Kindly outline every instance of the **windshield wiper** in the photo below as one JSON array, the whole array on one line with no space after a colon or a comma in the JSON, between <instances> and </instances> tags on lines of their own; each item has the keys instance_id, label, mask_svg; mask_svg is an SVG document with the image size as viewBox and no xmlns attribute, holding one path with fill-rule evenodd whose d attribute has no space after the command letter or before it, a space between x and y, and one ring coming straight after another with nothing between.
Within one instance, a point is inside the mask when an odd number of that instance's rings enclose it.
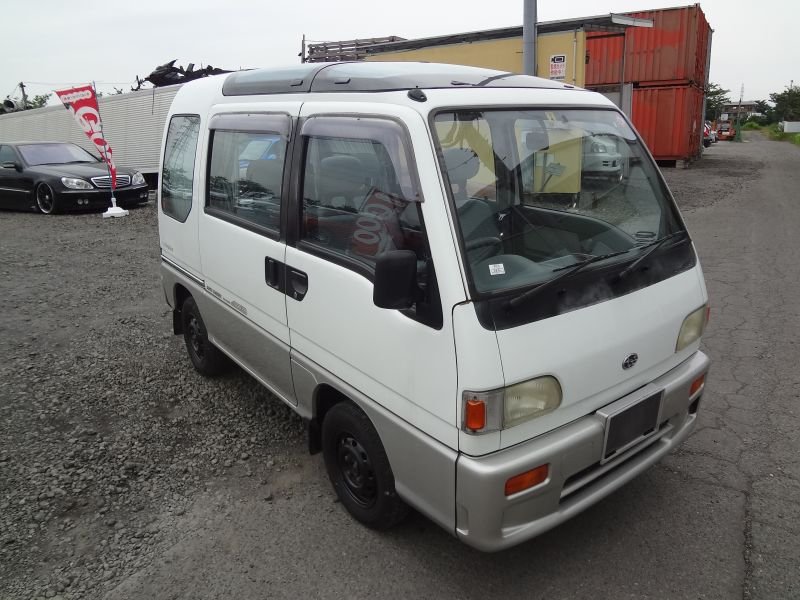
<instances>
[{"instance_id":1,"label":"windshield wiper","mask_svg":"<svg viewBox=\"0 0 800 600\"><path fill-rule=\"evenodd\" d=\"M563 271L560 274L536 287L526 291L511 299L506 304L506 308L515 308L521 304L529 300L554 284L570 276L575 274L591 264L616 256L627 253L629 250L624 250L607 254L594 256L565 267L561 267L553 270L553 272Z\"/></svg>"},{"instance_id":2,"label":"windshield wiper","mask_svg":"<svg viewBox=\"0 0 800 600\"><path fill-rule=\"evenodd\" d=\"M638 267L642 262L655 253L658 249L663 247L667 241L674 239L679 236L683 237L687 235L687 230L681 230L667 235L657 240L648 243L641 247L642 253L639 257L617 274L615 280L619 281L623 279Z\"/></svg>"}]
</instances>

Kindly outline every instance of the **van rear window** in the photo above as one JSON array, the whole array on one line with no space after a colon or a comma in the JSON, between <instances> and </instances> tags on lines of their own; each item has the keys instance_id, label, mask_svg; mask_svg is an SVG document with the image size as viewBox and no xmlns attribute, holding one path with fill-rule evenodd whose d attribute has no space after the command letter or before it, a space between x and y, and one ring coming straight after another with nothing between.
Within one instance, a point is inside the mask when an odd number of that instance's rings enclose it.
<instances>
[{"instance_id":1,"label":"van rear window","mask_svg":"<svg viewBox=\"0 0 800 600\"><path fill-rule=\"evenodd\" d=\"M181 222L185 222L191 210L192 204L194 169L200 123L200 116L178 115L171 118L166 140L164 160L161 181L161 205L163 213Z\"/></svg>"}]
</instances>

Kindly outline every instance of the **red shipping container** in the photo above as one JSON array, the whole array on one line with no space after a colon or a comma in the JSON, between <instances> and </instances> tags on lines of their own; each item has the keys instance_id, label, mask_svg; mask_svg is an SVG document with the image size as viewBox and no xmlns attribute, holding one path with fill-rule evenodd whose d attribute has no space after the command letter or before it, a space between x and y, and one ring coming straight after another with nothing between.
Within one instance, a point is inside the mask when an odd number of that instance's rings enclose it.
<instances>
[{"instance_id":1,"label":"red shipping container","mask_svg":"<svg viewBox=\"0 0 800 600\"><path fill-rule=\"evenodd\" d=\"M699 156L702 138L703 116L703 90L694 85L662 87L634 88L632 99L632 122L657 160L691 160Z\"/></svg>"},{"instance_id":2,"label":"red shipping container","mask_svg":"<svg viewBox=\"0 0 800 600\"><path fill-rule=\"evenodd\" d=\"M632 27L625 31L625 82L646 85L671 84L692 84L704 86L706 81L708 52L711 39L711 29L699 5L685 7L629 13L625 16L653 20L653 28ZM585 72L587 86L619 83L621 79L623 36L600 32L587 34L587 49L588 59Z\"/></svg>"}]
</instances>

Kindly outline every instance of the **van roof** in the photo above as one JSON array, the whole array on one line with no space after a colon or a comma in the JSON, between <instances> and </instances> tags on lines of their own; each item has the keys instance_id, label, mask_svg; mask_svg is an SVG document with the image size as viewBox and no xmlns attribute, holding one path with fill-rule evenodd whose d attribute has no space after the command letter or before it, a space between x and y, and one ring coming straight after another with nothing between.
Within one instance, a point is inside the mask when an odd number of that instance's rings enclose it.
<instances>
[{"instance_id":1,"label":"van roof","mask_svg":"<svg viewBox=\"0 0 800 600\"><path fill-rule=\"evenodd\" d=\"M475 87L572 89L574 86L540 78L508 72L459 65L413 62L339 62L335 63L307 63L289 67L251 70L232 73L226 77L222 90L224 96L258 95L265 94L327 92L376 92L406 90L417 88L430 89Z\"/></svg>"}]
</instances>

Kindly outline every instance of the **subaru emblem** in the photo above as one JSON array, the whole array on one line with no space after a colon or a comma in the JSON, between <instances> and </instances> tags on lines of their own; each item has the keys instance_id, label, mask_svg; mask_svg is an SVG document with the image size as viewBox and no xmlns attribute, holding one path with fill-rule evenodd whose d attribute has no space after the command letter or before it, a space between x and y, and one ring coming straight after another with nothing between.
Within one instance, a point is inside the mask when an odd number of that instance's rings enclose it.
<instances>
[{"instance_id":1,"label":"subaru emblem","mask_svg":"<svg viewBox=\"0 0 800 600\"><path fill-rule=\"evenodd\" d=\"M624 360L621 367L625 370L632 368L636 364L638 360L638 356L636 353L632 353Z\"/></svg>"}]
</instances>

